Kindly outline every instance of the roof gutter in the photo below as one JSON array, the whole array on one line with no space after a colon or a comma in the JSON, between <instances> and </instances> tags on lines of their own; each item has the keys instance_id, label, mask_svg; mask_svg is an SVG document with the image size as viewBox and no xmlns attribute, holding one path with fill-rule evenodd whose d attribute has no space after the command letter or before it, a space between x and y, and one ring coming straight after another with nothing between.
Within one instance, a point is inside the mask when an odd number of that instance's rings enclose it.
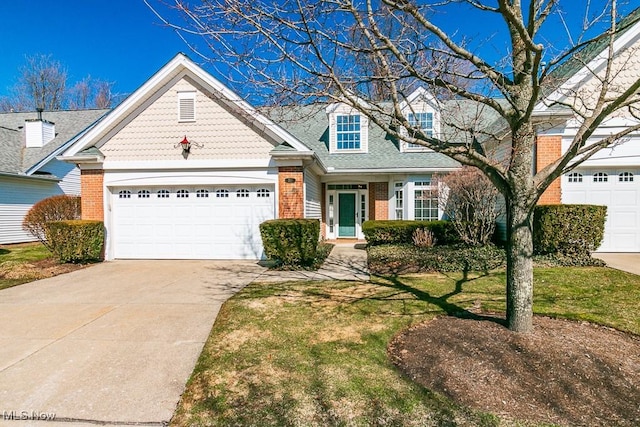
<instances>
[{"instance_id":1,"label":"roof gutter","mask_svg":"<svg viewBox=\"0 0 640 427\"><path fill-rule=\"evenodd\" d=\"M29 175L0 172L0 176L22 179L28 179L44 181L51 182L58 182L62 181L62 179L53 175L51 176Z\"/></svg>"}]
</instances>

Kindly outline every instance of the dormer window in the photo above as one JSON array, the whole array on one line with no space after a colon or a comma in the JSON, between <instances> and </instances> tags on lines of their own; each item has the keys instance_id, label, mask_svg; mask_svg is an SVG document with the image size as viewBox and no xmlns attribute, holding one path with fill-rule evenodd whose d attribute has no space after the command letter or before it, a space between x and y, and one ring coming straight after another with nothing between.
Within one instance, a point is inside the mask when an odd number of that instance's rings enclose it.
<instances>
[{"instance_id":1,"label":"dormer window","mask_svg":"<svg viewBox=\"0 0 640 427\"><path fill-rule=\"evenodd\" d=\"M178 122L194 122L196 119L196 109L195 104L196 96L196 92L192 91L187 92L178 92Z\"/></svg>"},{"instance_id":2,"label":"dormer window","mask_svg":"<svg viewBox=\"0 0 640 427\"><path fill-rule=\"evenodd\" d=\"M330 153L366 153L368 150L368 118L355 109L345 104L339 103L329 105L326 110L329 121L329 149Z\"/></svg>"},{"instance_id":3,"label":"dormer window","mask_svg":"<svg viewBox=\"0 0 640 427\"><path fill-rule=\"evenodd\" d=\"M402 134L408 137L412 135L411 130L420 130L426 137L436 137L439 133L439 106L436 99L422 88L418 88L402 103L401 108L410 128L401 130ZM402 151L412 152L417 151L430 151L430 149L422 145L405 141L401 141L400 147Z\"/></svg>"},{"instance_id":4,"label":"dormer window","mask_svg":"<svg viewBox=\"0 0 640 427\"><path fill-rule=\"evenodd\" d=\"M361 134L360 115L338 115L336 118L336 128L337 150L360 150L361 146Z\"/></svg>"}]
</instances>

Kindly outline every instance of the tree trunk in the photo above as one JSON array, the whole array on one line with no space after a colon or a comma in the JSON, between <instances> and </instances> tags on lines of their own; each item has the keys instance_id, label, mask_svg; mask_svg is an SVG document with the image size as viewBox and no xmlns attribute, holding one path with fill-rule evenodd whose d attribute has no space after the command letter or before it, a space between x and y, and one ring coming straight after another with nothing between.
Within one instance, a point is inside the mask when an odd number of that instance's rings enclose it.
<instances>
[{"instance_id":1,"label":"tree trunk","mask_svg":"<svg viewBox=\"0 0 640 427\"><path fill-rule=\"evenodd\" d=\"M525 202L514 200L507 200L507 290L506 311L507 327L512 331L525 333L531 331L533 326L533 313L532 309L533 299L533 260L532 215L533 209Z\"/></svg>"}]
</instances>

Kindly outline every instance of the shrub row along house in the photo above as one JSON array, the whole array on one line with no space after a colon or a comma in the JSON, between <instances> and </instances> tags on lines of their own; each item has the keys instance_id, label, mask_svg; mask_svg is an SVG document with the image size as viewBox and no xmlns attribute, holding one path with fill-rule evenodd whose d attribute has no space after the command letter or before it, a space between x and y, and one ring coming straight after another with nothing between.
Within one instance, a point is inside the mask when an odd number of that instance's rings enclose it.
<instances>
[{"instance_id":1,"label":"shrub row along house","mask_svg":"<svg viewBox=\"0 0 640 427\"><path fill-rule=\"evenodd\" d=\"M258 226L264 220L275 218L319 218L322 235L326 239L363 239L362 222L371 219L437 219L442 217L435 177L461 167L457 162L421 146L413 146L393 140L351 107L340 103L308 105L257 110L181 53L176 56L122 103L103 117L101 111L47 113L47 120L63 122L64 114L76 114L78 119L51 142L43 144L39 161L27 162L23 146L12 145L13 149L24 157L9 170L2 160L0 211L28 193L25 189L8 196L5 187L14 189L57 184L61 190L76 164L80 171L83 218L103 220L106 228L106 258L225 259L255 259L263 256ZM543 196L541 203L588 203L608 205L608 217L601 251L640 252L640 135L632 135L623 143L601 152L553 184ZM449 126L452 117L490 128L496 120L496 116L467 101L438 102L428 91L419 87L404 103L408 119L428 133L456 138L456 126ZM548 118L539 131L535 168L541 168L558 157L575 130L575 119L541 104L539 114ZM602 48L577 64L571 61L562 70L562 82L549 97L562 98L563 94L594 85ZM616 39L615 53L626 58L620 81L639 78L640 24L635 23ZM634 122L632 118L620 116L607 121L596 134L605 134ZM23 141L27 130L1 124L2 145L7 144L6 133L15 132ZM67 172L57 172L43 166L63 159L67 164ZM25 237L3 231L4 242ZM94 123L85 130L84 116ZM25 207L37 199L36 195L25 201Z\"/></svg>"}]
</instances>

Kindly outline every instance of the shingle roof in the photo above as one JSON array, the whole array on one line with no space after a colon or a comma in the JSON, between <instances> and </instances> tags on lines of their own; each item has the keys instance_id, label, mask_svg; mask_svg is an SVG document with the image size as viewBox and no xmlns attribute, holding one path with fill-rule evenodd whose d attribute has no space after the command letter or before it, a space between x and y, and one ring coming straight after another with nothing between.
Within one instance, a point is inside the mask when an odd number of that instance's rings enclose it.
<instances>
[{"instance_id":1,"label":"shingle roof","mask_svg":"<svg viewBox=\"0 0 640 427\"><path fill-rule=\"evenodd\" d=\"M433 151L409 152L401 152L399 142L392 138L376 125L370 122L368 136L368 153L329 153L329 131L328 119L325 109L327 104L313 104L300 106L278 107L270 109L267 113L269 117L292 134L310 149L314 151L325 168L332 168L337 171L342 170L426 169L443 169L459 167L459 163L444 155ZM477 103L456 100L443 103L442 114L447 117L448 123L454 115L461 128L480 128L496 121L497 115L488 108L483 108ZM471 136L458 129L446 125L441 129L443 137L463 143ZM288 151L286 147L277 147L273 152Z\"/></svg>"},{"instance_id":2,"label":"shingle roof","mask_svg":"<svg viewBox=\"0 0 640 427\"><path fill-rule=\"evenodd\" d=\"M43 112L42 119L55 123L55 138L40 148L25 148L24 130L25 120L37 119L37 113L33 112L21 113L0 113L0 148L2 155L0 155L0 173L23 174L58 149L65 143L94 123L110 110L100 110L87 110Z\"/></svg>"}]
</instances>

